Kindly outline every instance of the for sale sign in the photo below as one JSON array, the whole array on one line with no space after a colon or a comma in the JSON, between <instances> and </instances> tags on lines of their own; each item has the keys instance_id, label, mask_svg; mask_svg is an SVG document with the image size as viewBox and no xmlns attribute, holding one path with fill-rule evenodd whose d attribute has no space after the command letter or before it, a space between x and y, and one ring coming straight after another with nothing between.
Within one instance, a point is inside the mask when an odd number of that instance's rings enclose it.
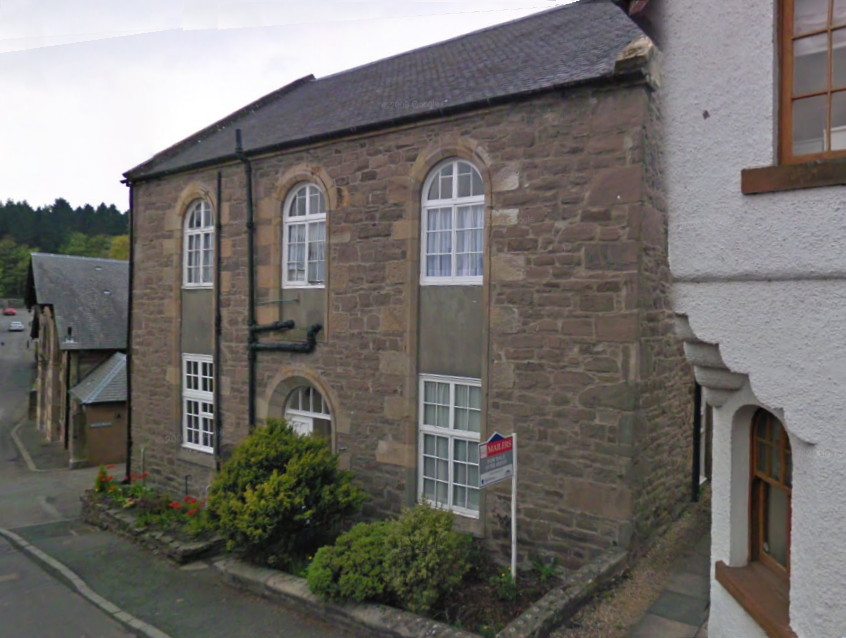
<instances>
[{"instance_id":1,"label":"for sale sign","mask_svg":"<svg viewBox=\"0 0 846 638\"><path fill-rule=\"evenodd\" d=\"M503 437L500 433L494 433L486 442L479 444L480 470L480 487L484 488L514 475L514 436Z\"/></svg>"}]
</instances>

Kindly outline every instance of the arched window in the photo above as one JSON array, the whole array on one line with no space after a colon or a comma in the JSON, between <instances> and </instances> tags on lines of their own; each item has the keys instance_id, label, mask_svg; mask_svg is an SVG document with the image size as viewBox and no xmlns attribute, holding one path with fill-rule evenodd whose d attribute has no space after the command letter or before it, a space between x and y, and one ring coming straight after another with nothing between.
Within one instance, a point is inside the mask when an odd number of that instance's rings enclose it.
<instances>
[{"instance_id":1,"label":"arched window","mask_svg":"<svg viewBox=\"0 0 846 638\"><path fill-rule=\"evenodd\" d=\"M481 284L483 273L485 196L483 179L475 167L465 160L451 160L435 168L424 183L421 220L421 284Z\"/></svg>"},{"instance_id":2,"label":"arched window","mask_svg":"<svg viewBox=\"0 0 846 638\"><path fill-rule=\"evenodd\" d=\"M759 562L781 573L789 572L790 550L792 471L792 459L790 443L786 431L776 417L760 408L753 416L751 448L751 515L750 519L751 549L751 560Z\"/></svg>"},{"instance_id":3,"label":"arched window","mask_svg":"<svg viewBox=\"0 0 846 638\"><path fill-rule=\"evenodd\" d=\"M324 195L318 187L310 183L298 185L289 195L284 208L283 241L283 281L285 285L301 287L323 287L325 280L325 270L326 205Z\"/></svg>"},{"instance_id":4,"label":"arched window","mask_svg":"<svg viewBox=\"0 0 846 638\"><path fill-rule=\"evenodd\" d=\"M287 400L284 413L286 422L298 433L305 435L314 433L327 439L331 437L331 423L332 419L330 409L328 404L317 389L310 385L304 385L296 388L292 391Z\"/></svg>"},{"instance_id":5,"label":"arched window","mask_svg":"<svg viewBox=\"0 0 846 638\"><path fill-rule=\"evenodd\" d=\"M205 200L196 200L189 207L185 218L184 231L184 273L183 282L186 287L212 287L213 279L214 235L213 218L210 205Z\"/></svg>"}]
</instances>

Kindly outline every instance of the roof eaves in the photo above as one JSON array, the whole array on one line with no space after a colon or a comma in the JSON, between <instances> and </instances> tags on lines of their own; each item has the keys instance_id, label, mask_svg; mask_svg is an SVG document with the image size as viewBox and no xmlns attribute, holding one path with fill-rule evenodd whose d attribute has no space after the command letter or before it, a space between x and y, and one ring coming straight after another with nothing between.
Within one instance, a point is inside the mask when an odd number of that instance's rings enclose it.
<instances>
[{"instance_id":1,"label":"roof eaves","mask_svg":"<svg viewBox=\"0 0 846 638\"><path fill-rule=\"evenodd\" d=\"M372 132L387 128L402 126L421 121L454 115L475 110L489 106L494 106L522 100L546 93L586 86L597 85L629 79L642 74L641 70L633 66L624 70L618 69L606 74L602 74L579 80L554 84L542 87L514 93L504 94L483 99L394 118L388 118L361 125L273 144L244 151L244 156L254 157L280 151L319 143L352 135ZM233 153L186 165L140 175L128 181L137 183L239 161L239 155Z\"/></svg>"}]
</instances>

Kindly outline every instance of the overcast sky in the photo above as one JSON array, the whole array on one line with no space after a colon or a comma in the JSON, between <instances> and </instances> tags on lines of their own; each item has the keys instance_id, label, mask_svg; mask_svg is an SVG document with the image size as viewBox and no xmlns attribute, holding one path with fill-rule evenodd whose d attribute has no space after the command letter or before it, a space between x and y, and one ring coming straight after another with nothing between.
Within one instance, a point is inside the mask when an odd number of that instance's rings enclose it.
<instances>
[{"instance_id":1,"label":"overcast sky","mask_svg":"<svg viewBox=\"0 0 846 638\"><path fill-rule=\"evenodd\" d=\"M567 3L572 0L49 0L0 0L0 200L25 200L34 206L48 205L61 196L75 206L104 203L128 209L128 191L120 182L123 173L156 153L261 96L310 73L320 77L407 50Z\"/></svg>"}]
</instances>

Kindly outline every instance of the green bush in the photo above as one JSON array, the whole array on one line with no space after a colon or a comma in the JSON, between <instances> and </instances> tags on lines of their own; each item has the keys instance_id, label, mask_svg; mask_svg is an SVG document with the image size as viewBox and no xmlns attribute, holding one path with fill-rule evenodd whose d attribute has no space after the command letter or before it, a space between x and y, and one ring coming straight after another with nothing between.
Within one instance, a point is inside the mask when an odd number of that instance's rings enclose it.
<instances>
[{"instance_id":1,"label":"green bush","mask_svg":"<svg viewBox=\"0 0 846 638\"><path fill-rule=\"evenodd\" d=\"M366 498L365 493L352 484L352 473L337 469L337 456L332 454L326 442L317 438L299 436L281 421L269 421L267 428L258 428L236 447L232 457L224 466L210 488L208 506L214 524L226 539L230 549L240 548L253 560L281 567L288 567L295 555L312 553L319 546L334 539L344 519L356 513Z\"/></svg>"},{"instance_id":2,"label":"green bush","mask_svg":"<svg viewBox=\"0 0 846 638\"><path fill-rule=\"evenodd\" d=\"M310 589L324 598L360 602L367 600L387 602L386 597L383 561L386 538L389 531L389 524L385 522L358 523L349 531L339 537L334 545L325 546L319 549L308 569L307 578Z\"/></svg>"},{"instance_id":3,"label":"green bush","mask_svg":"<svg viewBox=\"0 0 846 638\"><path fill-rule=\"evenodd\" d=\"M327 598L360 601L366 600L393 603L416 613L425 613L460 584L471 567L472 540L469 536L452 531L453 515L449 512L420 505L406 511L396 520L392 521L358 525L338 539L335 545L321 548L308 570L308 582L312 591Z\"/></svg>"},{"instance_id":4,"label":"green bush","mask_svg":"<svg viewBox=\"0 0 846 638\"><path fill-rule=\"evenodd\" d=\"M461 583L471 566L469 558L472 544L471 536L452 531L453 514L447 511L435 509L424 505L419 505L406 511L393 525L386 543L384 569L388 587L403 608L416 613L426 613L443 597L447 595Z\"/></svg>"}]
</instances>

